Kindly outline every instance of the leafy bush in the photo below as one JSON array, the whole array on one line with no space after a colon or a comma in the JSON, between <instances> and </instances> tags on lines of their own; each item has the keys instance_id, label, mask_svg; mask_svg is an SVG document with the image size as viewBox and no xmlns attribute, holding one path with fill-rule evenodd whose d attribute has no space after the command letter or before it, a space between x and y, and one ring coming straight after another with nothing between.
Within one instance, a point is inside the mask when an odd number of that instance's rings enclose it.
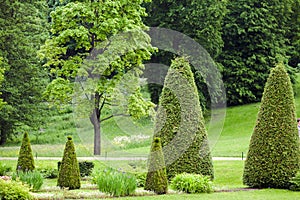
<instances>
[{"instance_id":1,"label":"leafy bush","mask_svg":"<svg viewBox=\"0 0 300 200\"><path fill-rule=\"evenodd\" d=\"M145 185L147 173L145 172L143 173L137 173L135 174L137 185L137 187L144 187Z\"/></svg>"},{"instance_id":2,"label":"leafy bush","mask_svg":"<svg viewBox=\"0 0 300 200\"><path fill-rule=\"evenodd\" d=\"M76 155L75 148L73 141L71 136L68 136L64 151L64 153L61 165L59 170L59 174L58 178L57 185L62 188L67 188L70 190L74 189L78 189L81 187L79 166Z\"/></svg>"},{"instance_id":3,"label":"leafy bush","mask_svg":"<svg viewBox=\"0 0 300 200\"><path fill-rule=\"evenodd\" d=\"M136 183L136 179L134 175L119 171L109 168L102 171L97 172L94 177L93 179L96 184L97 184L99 191L110 194L112 196L118 197L123 196L133 195L137 186Z\"/></svg>"},{"instance_id":4,"label":"leafy bush","mask_svg":"<svg viewBox=\"0 0 300 200\"><path fill-rule=\"evenodd\" d=\"M29 133L25 132L23 138L21 146L19 153L19 155L17 163L17 170L22 170L23 172L27 171L31 170L30 171L34 170L34 161L32 153L32 151L28 134Z\"/></svg>"},{"instance_id":5,"label":"leafy bush","mask_svg":"<svg viewBox=\"0 0 300 200\"><path fill-rule=\"evenodd\" d=\"M84 161L82 161L77 164L79 164L79 168L80 174L81 177L90 176L94 167L94 163L92 162ZM61 161L59 161L58 164L58 171L61 165Z\"/></svg>"},{"instance_id":6,"label":"leafy bush","mask_svg":"<svg viewBox=\"0 0 300 200\"><path fill-rule=\"evenodd\" d=\"M201 175L202 174L195 174L181 173L183 174L176 175L171 181L171 188L178 191L182 191L188 193L210 193L213 191L212 187L212 183L210 179L210 177Z\"/></svg>"},{"instance_id":7,"label":"leafy bush","mask_svg":"<svg viewBox=\"0 0 300 200\"><path fill-rule=\"evenodd\" d=\"M7 200L17 200L15 199L22 200L33 200L34 198L29 192L29 188L22 184L22 183L14 181L5 181L1 179L0 180L0 199Z\"/></svg>"},{"instance_id":8,"label":"leafy bush","mask_svg":"<svg viewBox=\"0 0 300 200\"><path fill-rule=\"evenodd\" d=\"M7 164L4 164L0 163L0 176L4 176L6 173L11 171L11 167L6 165Z\"/></svg>"},{"instance_id":9,"label":"leafy bush","mask_svg":"<svg viewBox=\"0 0 300 200\"><path fill-rule=\"evenodd\" d=\"M300 161L299 158L300 153L299 148L299 139L297 127L296 115L294 97L292 86L289 76L283 64L281 64L272 69L266 84L265 87L257 120L250 142L249 149L244 167L243 182L246 185L257 188L279 188L284 189L289 188L290 185L289 180L296 175L298 170Z\"/></svg>"},{"instance_id":10,"label":"leafy bush","mask_svg":"<svg viewBox=\"0 0 300 200\"><path fill-rule=\"evenodd\" d=\"M164 158L162 151L161 141L159 137L155 137L152 143L148 169L145 185L145 190L148 190L153 191L157 194L166 194L168 189L168 182Z\"/></svg>"},{"instance_id":11,"label":"leafy bush","mask_svg":"<svg viewBox=\"0 0 300 200\"><path fill-rule=\"evenodd\" d=\"M165 159L167 175L169 179L173 178L176 174L185 173L183 172L190 173L201 174L209 176L213 179L214 175L213 168L212 159L209 147L208 138L201 107L200 106L198 91L194 81L194 77L189 64L185 58L176 58L172 63L168 71L160 98L155 123L154 137L160 138L163 149L164 159Z\"/></svg>"},{"instance_id":12,"label":"leafy bush","mask_svg":"<svg viewBox=\"0 0 300 200\"><path fill-rule=\"evenodd\" d=\"M296 191L300 191L300 172L298 172L296 176L291 179L290 184L291 182L290 190Z\"/></svg>"},{"instance_id":13,"label":"leafy bush","mask_svg":"<svg viewBox=\"0 0 300 200\"><path fill-rule=\"evenodd\" d=\"M58 176L58 171L57 169L49 168L40 168L42 169L38 169L41 174L42 174L44 178L48 178L50 179L57 178Z\"/></svg>"},{"instance_id":14,"label":"leafy bush","mask_svg":"<svg viewBox=\"0 0 300 200\"><path fill-rule=\"evenodd\" d=\"M31 171L25 172L19 171L18 173L14 173L12 177L12 178L14 181L19 180L24 183L28 184L28 185L32 191L38 191L41 187L43 185L43 181L44 181L43 177L41 173L37 171Z\"/></svg>"}]
</instances>

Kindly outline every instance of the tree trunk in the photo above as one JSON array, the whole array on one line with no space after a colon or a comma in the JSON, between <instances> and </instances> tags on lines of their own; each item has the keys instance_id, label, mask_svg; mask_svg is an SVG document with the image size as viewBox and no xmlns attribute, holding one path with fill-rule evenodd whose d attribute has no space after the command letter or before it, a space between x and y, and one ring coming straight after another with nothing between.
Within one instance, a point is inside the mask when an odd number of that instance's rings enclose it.
<instances>
[{"instance_id":1,"label":"tree trunk","mask_svg":"<svg viewBox=\"0 0 300 200\"><path fill-rule=\"evenodd\" d=\"M4 145L6 143L7 139L7 132L6 134L5 129L4 131L2 126L1 128L0 132L1 130L0 135L0 145Z\"/></svg>"},{"instance_id":2,"label":"tree trunk","mask_svg":"<svg viewBox=\"0 0 300 200\"><path fill-rule=\"evenodd\" d=\"M94 155L101 155L101 136L100 121L97 116L96 111L97 113L97 109L95 109L91 117L90 118L91 123L93 124L94 130Z\"/></svg>"}]
</instances>

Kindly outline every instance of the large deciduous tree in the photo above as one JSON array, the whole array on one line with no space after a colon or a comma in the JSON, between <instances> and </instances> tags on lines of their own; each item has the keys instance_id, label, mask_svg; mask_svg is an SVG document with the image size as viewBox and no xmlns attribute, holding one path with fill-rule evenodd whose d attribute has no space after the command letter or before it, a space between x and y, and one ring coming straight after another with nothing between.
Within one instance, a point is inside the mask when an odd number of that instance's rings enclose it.
<instances>
[{"instance_id":1,"label":"large deciduous tree","mask_svg":"<svg viewBox=\"0 0 300 200\"><path fill-rule=\"evenodd\" d=\"M231 105L244 104L259 101L262 95L265 82L266 82L271 66L274 66L277 62L283 60L286 64L288 61L286 55L288 50L287 43L287 35L289 31L288 24L291 19L293 0L286 0L282 1L278 0L273 1L257 0L246 1L234 0L228 2L228 13L224 19L223 34L224 47L223 52L218 59L224 65L223 78L227 93L228 103Z\"/></svg>"},{"instance_id":2,"label":"large deciduous tree","mask_svg":"<svg viewBox=\"0 0 300 200\"><path fill-rule=\"evenodd\" d=\"M186 35L198 42L210 55L214 59L220 54L223 46L223 41L221 36L222 22L223 18L226 13L226 1L214 0L199 1L195 0L152 0L152 2L146 5L148 15L144 20L147 26L166 28L177 31ZM211 77L202 77L198 69L202 67L198 65L204 65L205 61L197 63L194 67L193 71L201 102L202 109L206 109L210 105L210 101L214 101L219 97L218 88L209 94L206 84L210 82L209 84L219 85L213 81L221 77L213 77L210 81L205 80ZM154 54L151 61L158 63L162 63L169 66L174 56L172 53L164 51L159 51L158 53ZM155 83L150 83L149 88L152 100L154 103L158 103L158 97L160 94L162 86ZM169 45L176 51L183 41L178 40L178 38L174 38L173 44ZM157 76L161 76L160 79L164 79L166 74L162 71L157 70L154 76L149 78L157 79ZM154 75L151 71L149 74ZM204 68L208 67L209 66L204 66ZM220 68L223 68L219 65Z\"/></svg>"},{"instance_id":3,"label":"large deciduous tree","mask_svg":"<svg viewBox=\"0 0 300 200\"><path fill-rule=\"evenodd\" d=\"M2 107L0 115L0 145L5 144L10 135L15 133L18 128L25 125L34 128L38 128L42 118L40 117L42 108L41 99L41 93L42 89L45 85L44 73L41 67L36 54L39 46L46 37L45 20L45 9L44 1L9 1L2 0L0 3L0 52L1 62L0 60L1 73L3 73L2 69L5 68L4 79L0 88L0 97L5 103Z\"/></svg>"},{"instance_id":4,"label":"large deciduous tree","mask_svg":"<svg viewBox=\"0 0 300 200\"><path fill-rule=\"evenodd\" d=\"M265 87L259 112L256 125L253 132L250 143L249 150L245 164L243 179L243 183L251 187L266 188L288 188L290 179L295 176L299 168L299 153L299 139L296 119L294 98L293 91L290 79L283 65L281 64L271 70L271 72Z\"/></svg>"},{"instance_id":5,"label":"large deciduous tree","mask_svg":"<svg viewBox=\"0 0 300 200\"><path fill-rule=\"evenodd\" d=\"M208 142L208 138L200 105L199 98L192 71L191 71L189 63L183 58L178 58L173 60L166 77L163 90L160 99L156 118L156 122L154 136L161 138L167 173L169 179L176 175L184 172L200 174L209 176L212 178L214 177L212 161Z\"/></svg>"},{"instance_id":6,"label":"large deciduous tree","mask_svg":"<svg viewBox=\"0 0 300 200\"><path fill-rule=\"evenodd\" d=\"M143 68L142 61L150 58L153 49L150 44L150 38L144 31L147 27L142 23L141 17L146 15L145 10L140 4L144 1L136 0L114 1L107 0L101 1L81 0L83 1L63 1L61 5L56 6L51 13L51 38L47 40L40 52L41 58L45 58L47 61L46 65L49 69L54 79L45 92L45 96L52 101L57 102L69 100L73 92L72 86L75 76L83 88L87 88L87 82L95 82L85 90L83 95L91 102L92 106L89 116L91 122L94 128L94 155L100 155L101 151L101 122L112 117L103 115L102 112L106 105L111 105L115 103L111 99L115 87L126 73L130 75L133 80L139 80L134 78L141 73ZM151 103L144 101L137 86L133 87L134 91L127 99L129 103L126 111L131 115L137 117L141 114L147 114L152 107ZM86 80L88 79L93 80L83 83L79 80ZM136 84L136 81L132 81L132 84Z\"/></svg>"}]
</instances>

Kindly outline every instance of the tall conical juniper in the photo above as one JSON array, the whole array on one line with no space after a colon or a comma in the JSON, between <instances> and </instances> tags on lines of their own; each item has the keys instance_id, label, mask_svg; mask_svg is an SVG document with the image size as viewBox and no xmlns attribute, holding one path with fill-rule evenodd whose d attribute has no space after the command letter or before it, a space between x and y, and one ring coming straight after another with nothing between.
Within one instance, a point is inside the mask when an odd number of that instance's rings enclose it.
<instances>
[{"instance_id":1,"label":"tall conical juniper","mask_svg":"<svg viewBox=\"0 0 300 200\"><path fill-rule=\"evenodd\" d=\"M163 153L162 152L161 142L160 138L155 137L152 142L151 150L149 160L148 171L145 184L145 190L148 190L153 191L157 194L166 194L168 189L168 181L167 177L166 170Z\"/></svg>"},{"instance_id":2,"label":"tall conical juniper","mask_svg":"<svg viewBox=\"0 0 300 200\"><path fill-rule=\"evenodd\" d=\"M168 178L170 179L176 175L184 172L200 174L210 176L213 180L213 165L208 143L208 138L204 123L204 119L200 105L198 94L193 75L189 63L183 57L173 60L166 77L162 93L160 98L158 111L157 112L154 136L161 138L162 147L165 160Z\"/></svg>"},{"instance_id":3,"label":"tall conical juniper","mask_svg":"<svg viewBox=\"0 0 300 200\"><path fill-rule=\"evenodd\" d=\"M74 144L70 135L66 138L68 139L65 146L64 153L61 165L60 166L58 180L57 185L62 188L75 189L79 189L81 185L80 182L80 175L79 166L76 155Z\"/></svg>"},{"instance_id":4,"label":"tall conical juniper","mask_svg":"<svg viewBox=\"0 0 300 200\"><path fill-rule=\"evenodd\" d=\"M30 171L34 170L35 166L34 165L34 160L33 156L30 142L29 137L27 132L25 132L23 138L20 150L19 151L19 155L17 163L17 170L21 170L25 172L26 171Z\"/></svg>"},{"instance_id":5,"label":"tall conical juniper","mask_svg":"<svg viewBox=\"0 0 300 200\"><path fill-rule=\"evenodd\" d=\"M295 111L295 107L293 91L290 79L282 63L271 70L269 77L265 86L257 121L251 138L248 155L245 164L243 179L243 183L251 187L264 188L289 188L289 180L294 176L299 169L299 139Z\"/></svg>"}]
</instances>

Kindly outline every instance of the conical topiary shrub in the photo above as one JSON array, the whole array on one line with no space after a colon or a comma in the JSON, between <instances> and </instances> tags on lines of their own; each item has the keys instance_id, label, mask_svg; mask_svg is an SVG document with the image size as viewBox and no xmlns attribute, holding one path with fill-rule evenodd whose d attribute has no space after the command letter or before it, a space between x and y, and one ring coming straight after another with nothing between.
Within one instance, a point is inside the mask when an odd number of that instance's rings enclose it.
<instances>
[{"instance_id":1,"label":"conical topiary shrub","mask_svg":"<svg viewBox=\"0 0 300 200\"><path fill-rule=\"evenodd\" d=\"M168 178L170 179L176 175L185 172L206 175L213 179L213 165L208 143L208 138L204 123L204 119L200 105L198 94L193 75L189 63L183 58L176 58L172 63L166 77L162 93L160 97L158 110L157 112L154 136L161 138L161 140Z\"/></svg>"},{"instance_id":2,"label":"conical topiary shrub","mask_svg":"<svg viewBox=\"0 0 300 200\"><path fill-rule=\"evenodd\" d=\"M162 151L161 142L160 138L155 137L153 140L151 148L150 156L149 158L148 171L145 184L145 190L148 190L153 191L157 194L166 194L168 189L168 182L167 178L165 165L164 158Z\"/></svg>"},{"instance_id":3,"label":"conical topiary shrub","mask_svg":"<svg viewBox=\"0 0 300 200\"><path fill-rule=\"evenodd\" d=\"M25 172L26 171L30 171L34 170L34 160L30 143L29 137L27 132L25 132L23 138L21 146L19 153L19 155L17 163L17 170L21 170Z\"/></svg>"},{"instance_id":4,"label":"conical topiary shrub","mask_svg":"<svg viewBox=\"0 0 300 200\"><path fill-rule=\"evenodd\" d=\"M62 188L77 189L79 189L81 185L80 182L80 175L79 166L76 155L75 150L74 144L70 135L66 138L68 139L65 146L64 153L61 165L60 166L58 180L57 185Z\"/></svg>"},{"instance_id":5,"label":"conical topiary shrub","mask_svg":"<svg viewBox=\"0 0 300 200\"><path fill-rule=\"evenodd\" d=\"M243 183L251 187L264 188L288 188L290 179L294 176L299 169L299 139L295 111L294 97L291 83L288 75L283 65L279 65L272 70L266 83L255 128L251 138L248 155L245 164L243 179Z\"/></svg>"}]
</instances>

